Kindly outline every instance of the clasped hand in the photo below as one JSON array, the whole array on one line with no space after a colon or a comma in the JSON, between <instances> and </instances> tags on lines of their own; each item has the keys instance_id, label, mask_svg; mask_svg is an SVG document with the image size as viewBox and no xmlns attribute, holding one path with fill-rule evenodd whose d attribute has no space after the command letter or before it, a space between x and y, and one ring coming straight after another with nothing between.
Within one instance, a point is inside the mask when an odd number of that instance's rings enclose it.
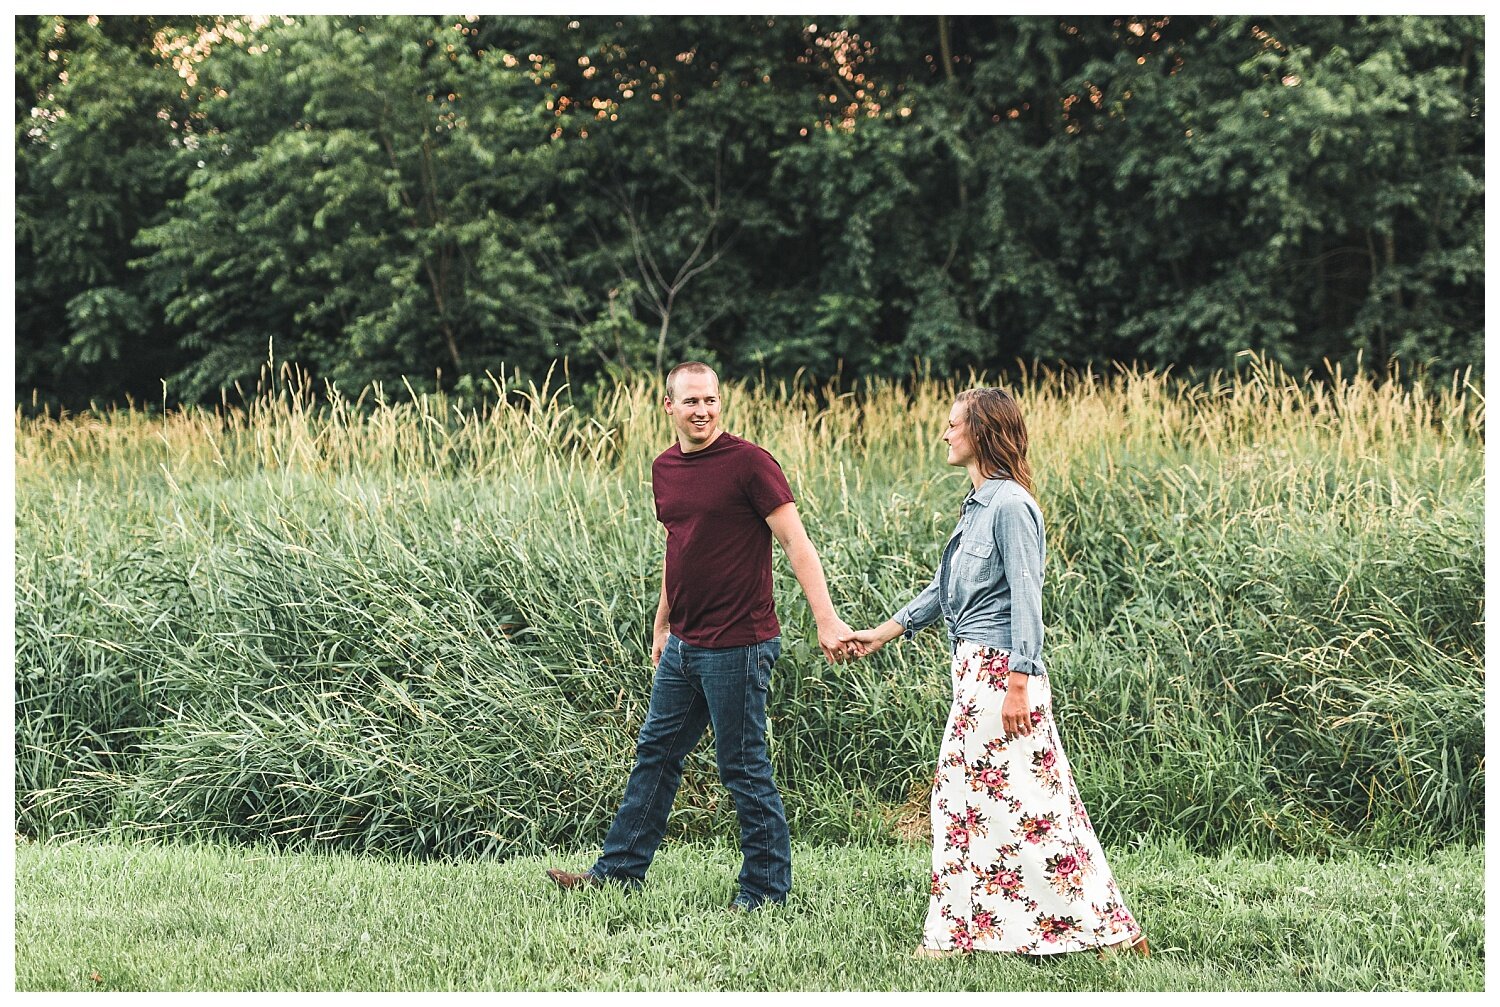
<instances>
[{"instance_id":1,"label":"clasped hand","mask_svg":"<svg viewBox=\"0 0 1500 1007\"><path fill-rule=\"evenodd\" d=\"M819 645L829 663L842 663L855 658L862 658L874 653L886 642L878 628L858 631L853 630L842 620L835 617L826 624L818 627Z\"/></svg>"},{"instance_id":2,"label":"clasped hand","mask_svg":"<svg viewBox=\"0 0 1500 1007\"><path fill-rule=\"evenodd\" d=\"M879 626L857 631L850 628L840 620L834 620L834 624L827 633L820 627L820 645L830 662L837 663L851 659L868 657L882 648L888 641L901 633L904 628L893 620Z\"/></svg>"}]
</instances>

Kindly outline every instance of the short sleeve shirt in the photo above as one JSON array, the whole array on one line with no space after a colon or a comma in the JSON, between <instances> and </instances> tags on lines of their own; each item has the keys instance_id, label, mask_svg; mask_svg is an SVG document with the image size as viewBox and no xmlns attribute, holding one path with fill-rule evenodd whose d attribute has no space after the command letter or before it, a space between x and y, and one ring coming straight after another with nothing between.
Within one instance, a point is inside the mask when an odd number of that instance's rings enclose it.
<instances>
[{"instance_id":1,"label":"short sleeve shirt","mask_svg":"<svg viewBox=\"0 0 1500 1007\"><path fill-rule=\"evenodd\" d=\"M671 632L686 643L711 648L746 646L780 635L772 594L771 531L764 518L794 498L780 465L764 448L725 432L704 449L685 454L676 443L656 458L651 469L657 517L667 530L665 578Z\"/></svg>"}]
</instances>

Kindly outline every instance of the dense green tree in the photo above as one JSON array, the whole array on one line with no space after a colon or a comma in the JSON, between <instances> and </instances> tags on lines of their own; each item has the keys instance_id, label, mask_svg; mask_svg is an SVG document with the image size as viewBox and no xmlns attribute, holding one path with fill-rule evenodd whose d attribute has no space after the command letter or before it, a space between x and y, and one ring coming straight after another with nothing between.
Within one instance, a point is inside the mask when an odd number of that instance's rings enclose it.
<instances>
[{"instance_id":1,"label":"dense green tree","mask_svg":"<svg viewBox=\"0 0 1500 1007\"><path fill-rule=\"evenodd\" d=\"M154 251L143 263L155 277L171 317L199 356L182 377L184 395L204 395L226 378L253 374L273 341L320 376L356 385L375 379L476 372L514 358L558 355L566 350L510 302L537 301L548 279L529 252L549 213L534 197L552 181L553 161L542 97L533 80L495 54L470 50L465 22L427 18L366 19L338 17L268 25L247 47L221 48L201 72L218 97L207 107L199 138L205 154L173 219L142 233L142 243Z\"/></svg>"},{"instance_id":2,"label":"dense green tree","mask_svg":"<svg viewBox=\"0 0 1500 1007\"><path fill-rule=\"evenodd\" d=\"M1176 71L1164 75L1126 66L1110 82L1113 95L1130 94L1122 120L1142 132L1114 173L1122 204L1139 212L1104 229L1107 258L1145 266L1150 297L1130 311L1117 331L1153 361L1168 361L1185 351L1210 360L1215 351L1262 346L1295 367L1362 353L1366 363L1382 370L1393 353L1409 361L1454 366L1482 360L1482 129L1478 117L1477 25L1472 19L1370 18L1242 19L1193 23L1166 55ZM1250 41L1251 53L1236 65L1211 58L1222 34ZM1134 244L1142 239L1158 247L1160 255Z\"/></svg>"},{"instance_id":3,"label":"dense green tree","mask_svg":"<svg viewBox=\"0 0 1500 1007\"><path fill-rule=\"evenodd\" d=\"M187 169L182 138L190 109L180 78L153 53L156 37L167 29L161 19L148 17L79 18L21 15L16 17L16 209L15 213L17 394L81 405L90 398L159 397L161 378L175 368L178 356L173 333L163 325L161 312L128 265L138 231L161 218L169 201L182 193Z\"/></svg>"},{"instance_id":4,"label":"dense green tree","mask_svg":"<svg viewBox=\"0 0 1500 1007\"><path fill-rule=\"evenodd\" d=\"M459 382L502 367L536 373L566 356L576 376L700 356L741 372L903 375L914 366L999 368L1021 360L1223 367L1251 348L1300 370L1328 359L1382 370L1392 361L1451 368L1483 363L1483 20L1476 17L628 17L311 17L257 20L17 19L18 390L39 386L72 402L140 390L160 376L182 398L207 397L256 373L269 349L349 388L373 381Z\"/></svg>"}]
</instances>

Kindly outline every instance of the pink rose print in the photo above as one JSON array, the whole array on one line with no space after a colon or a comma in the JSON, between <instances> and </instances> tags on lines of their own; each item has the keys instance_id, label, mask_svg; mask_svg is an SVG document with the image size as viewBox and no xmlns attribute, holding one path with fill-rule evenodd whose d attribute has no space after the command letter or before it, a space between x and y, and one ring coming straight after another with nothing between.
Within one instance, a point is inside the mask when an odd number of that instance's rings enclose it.
<instances>
[{"instance_id":1,"label":"pink rose print","mask_svg":"<svg viewBox=\"0 0 1500 1007\"><path fill-rule=\"evenodd\" d=\"M976 946L1032 955L1113 944L1141 930L1128 910L1099 847L1062 747L1046 678L1033 679L1028 699L1031 736L1011 739L1000 731L1000 712L1011 673L1009 655L998 649L969 647L953 667L955 691L932 792L934 855L929 876L929 909L921 938L925 946L970 951Z\"/></svg>"},{"instance_id":2,"label":"pink rose print","mask_svg":"<svg viewBox=\"0 0 1500 1007\"><path fill-rule=\"evenodd\" d=\"M1061 792L1062 783L1057 764L1057 755L1054 749L1049 748L1033 753L1032 766L1035 777L1048 793L1056 794Z\"/></svg>"},{"instance_id":3,"label":"pink rose print","mask_svg":"<svg viewBox=\"0 0 1500 1007\"><path fill-rule=\"evenodd\" d=\"M976 726L977 720L976 702L970 701L959 708L953 717L951 736L955 739L962 739Z\"/></svg>"},{"instance_id":4,"label":"pink rose print","mask_svg":"<svg viewBox=\"0 0 1500 1007\"><path fill-rule=\"evenodd\" d=\"M1081 927L1077 919L1069 916L1041 916L1036 919L1034 928L1045 942L1056 943L1080 931Z\"/></svg>"},{"instance_id":5,"label":"pink rose print","mask_svg":"<svg viewBox=\"0 0 1500 1007\"><path fill-rule=\"evenodd\" d=\"M1082 878L1082 864L1076 856L1070 853L1062 853L1050 857L1046 862L1046 873L1051 884L1062 895L1072 897L1083 895Z\"/></svg>"},{"instance_id":6,"label":"pink rose print","mask_svg":"<svg viewBox=\"0 0 1500 1007\"><path fill-rule=\"evenodd\" d=\"M998 921L993 911L982 909L975 909L972 920L972 937L976 940L995 937Z\"/></svg>"},{"instance_id":7,"label":"pink rose print","mask_svg":"<svg viewBox=\"0 0 1500 1007\"><path fill-rule=\"evenodd\" d=\"M1012 900L1022 899L1024 885L1021 873L1018 869L998 865L987 869L975 867L975 872L985 894L993 896L998 894Z\"/></svg>"},{"instance_id":8,"label":"pink rose print","mask_svg":"<svg viewBox=\"0 0 1500 1007\"><path fill-rule=\"evenodd\" d=\"M979 683L1004 691L1008 685L1009 663L1009 657L1007 653L1002 652L990 657L986 657L981 663L977 675Z\"/></svg>"},{"instance_id":9,"label":"pink rose print","mask_svg":"<svg viewBox=\"0 0 1500 1007\"><path fill-rule=\"evenodd\" d=\"M948 937L953 948L963 951L973 951L973 939L970 929L968 919L957 916L948 906L943 906L941 910L941 918L949 923Z\"/></svg>"},{"instance_id":10,"label":"pink rose print","mask_svg":"<svg viewBox=\"0 0 1500 1007\"><path fill-rule=\"evenodd\" d=\"M1045 815L1039 816L1023 816L1019 825L1022 836L1027 842L1034 844L1040 843L1051 836L1055 830L1058 823L1056 814L1050 812Z\"/></svg>"},{"instance_id":11,"label":"pink rose print","mask_svg":"<svg viewBox=\"0 0 1500 1007\"><path fill-rule=\"evenodd\" d=\"M992 800L999 800L1004 793L1008 782L1004 770L998 766L977 763L969 767L969 780L971 788L982 793Z\"/></svg>"},{"instance_id":12,"label":"pink rose print","mask_svg":"<svg viewBox=\"0 0 1500 1007\"><path fill-rule=\"evenodd\" d=\"M1079 869L1081 874L1090 874L1093 870L1092 857L1087 847L1081 843L1076 843L1073 848L1073 854L1079 864Z\"/></svg>"}]
</instances>

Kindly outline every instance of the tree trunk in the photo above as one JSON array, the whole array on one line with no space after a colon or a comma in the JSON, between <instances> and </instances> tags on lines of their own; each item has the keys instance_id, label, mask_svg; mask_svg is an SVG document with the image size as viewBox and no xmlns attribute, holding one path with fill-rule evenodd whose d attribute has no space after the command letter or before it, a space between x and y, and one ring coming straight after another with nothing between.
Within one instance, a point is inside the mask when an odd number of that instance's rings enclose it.
<instances>
[{"instance_id":1,"label":"tree trunk","mask_svg":"<svg viewBox=\"0 0 1500 1007\"><path fill-rule=\"evenodd\" d=\"M938 20L941 56L946 77L950 84L955 83L955 76L952 57L950 31L946 15L938 15Z\"/></svg>"},{"instance_id":2,"label":"tree trunk","mask_svg":"<svg viewBox=\"0 0 1500 1007\"><path fill-rule=\"evenodd\" d=\"M1378 320L1375 327L1375 345L1371 347L1378 361L1372 361L1372 369L1379 370L1384 370L1385 348L1387 344L1385 323ZM1373 231L1367 229L1366 235L1370 274L1370 288L1374 287L1381 270L1379 258L1376 249Z\"/></svg>"},{"instance_id":3,"label":"tree trunk","mask_svg":"<svg viewBox=\"0 0 1500 1007\"><path fill-rule=\"evenodd\" d=\"M658 373L664 373L665 353L667 337L670 321L670 305L667 311L663 313L659 333L656 355L656 369Z\"/></svg>"},{"instance_id":4,"label":"tree trunk","mask_svg":"<svg viewBox=\"0 0 1500 1007\"><path fill-rule=\"evenodd\" d=\"M428 276L439 318L440 326L443 332L448 351L456 369L461 370L462 364L455 336L447 315L445 301L441 284L430 261L424 255L423 264Z\"/></svg>"},{"instance_id":5,"label":"tree trunk","mask_svg":"<svg viewBox=\"0 0 1500 1007\"><path fill-rule=\"evenodd\" d=\"M956 116L960 104L956 74L953 63L950 26L946 15L938 15L940 51L944 72L952 98L952 107ZM961 165L956 165L958 211L948 252L942 267L942 272L947 274L955 261L961 239L963 222L967 219L967 188ZM962 142L960 136L956 133L954 139L955 144ZM971 296L965 301L973 301Z\"/></svg>"}]
</instances>

